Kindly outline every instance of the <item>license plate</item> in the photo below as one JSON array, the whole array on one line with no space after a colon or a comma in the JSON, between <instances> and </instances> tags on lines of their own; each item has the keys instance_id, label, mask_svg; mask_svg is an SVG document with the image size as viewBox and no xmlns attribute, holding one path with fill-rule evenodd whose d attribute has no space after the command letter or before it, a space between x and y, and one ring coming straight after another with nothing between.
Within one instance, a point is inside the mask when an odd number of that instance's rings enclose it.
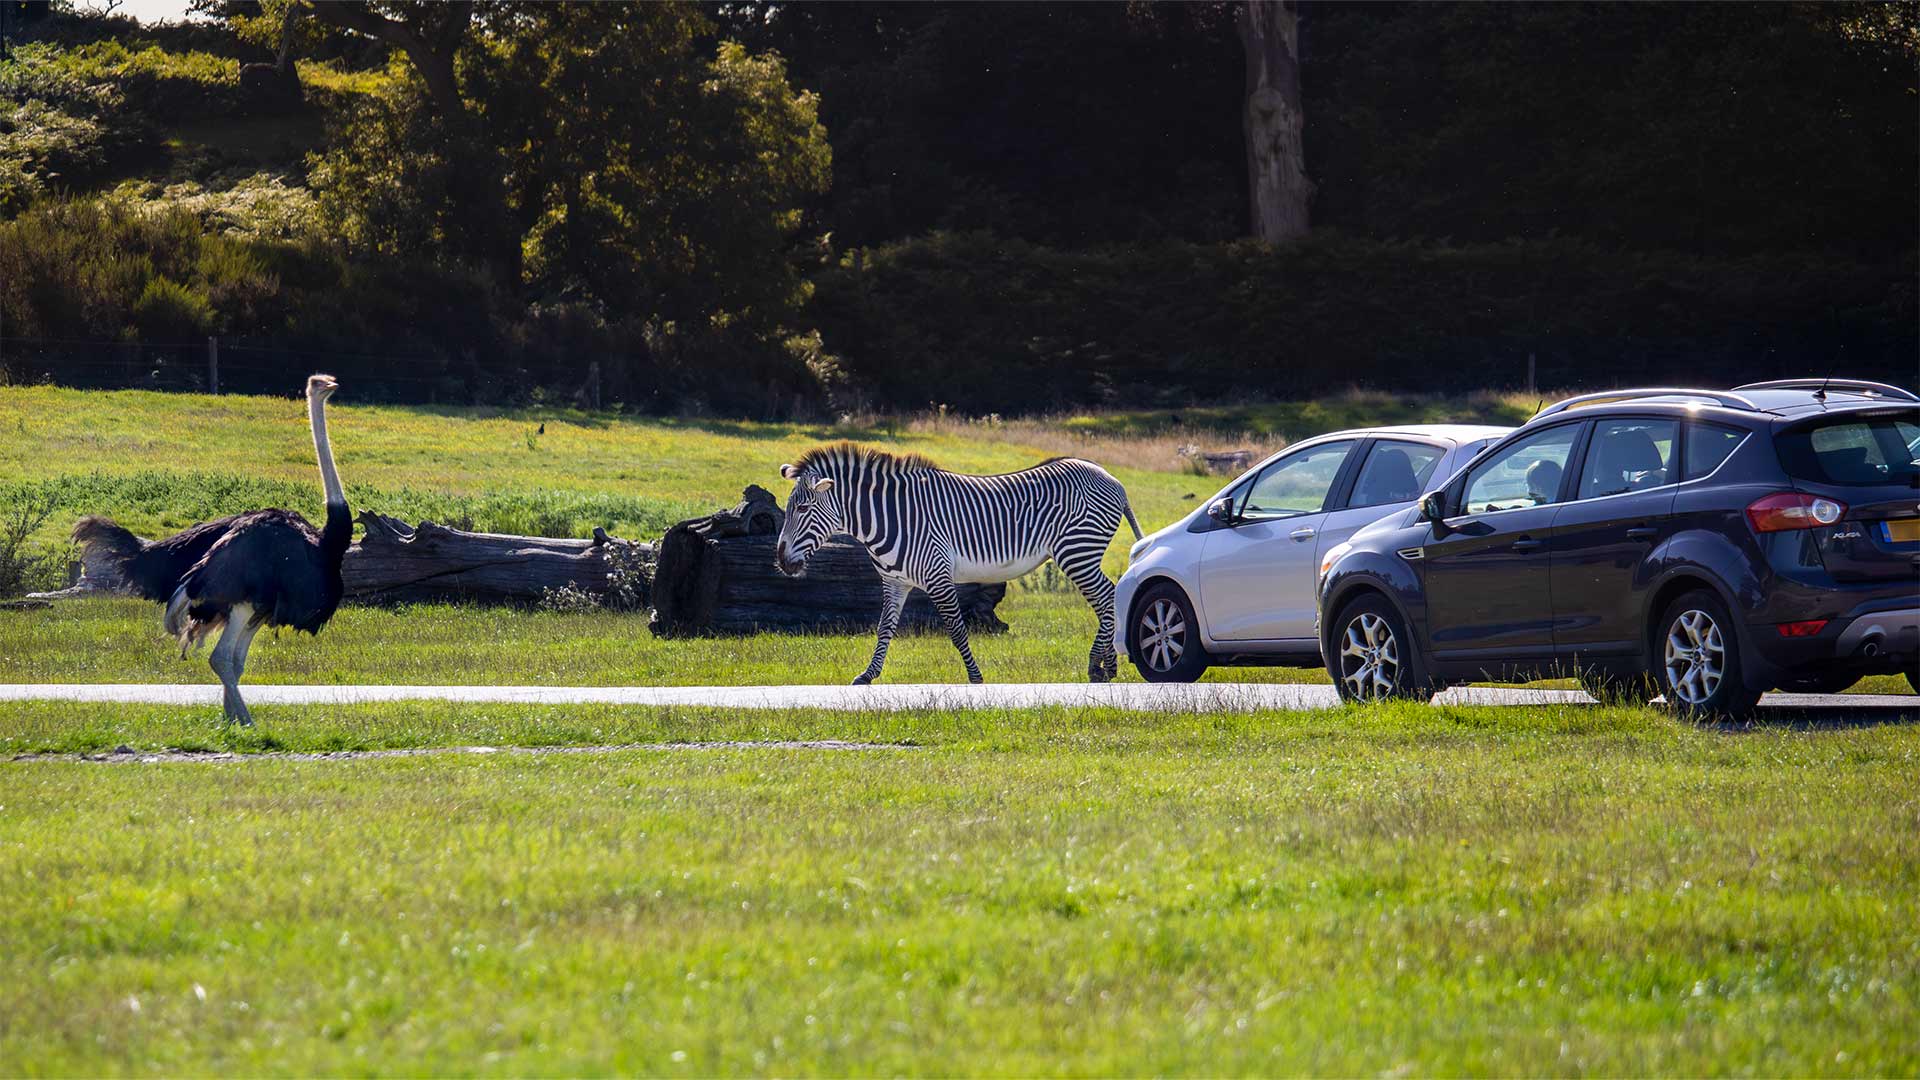
<instances>
[{"instance_id":1,"label":"license plate","mask_svg":"<svg viewBox=\"0 0 1920 1080\"><path fill-rule=\"evenodd\" d=\"M1920 542L1920 519L1886 520L1885 525L1889 542L1896 543Z\"/></svg>"}]
</instances>

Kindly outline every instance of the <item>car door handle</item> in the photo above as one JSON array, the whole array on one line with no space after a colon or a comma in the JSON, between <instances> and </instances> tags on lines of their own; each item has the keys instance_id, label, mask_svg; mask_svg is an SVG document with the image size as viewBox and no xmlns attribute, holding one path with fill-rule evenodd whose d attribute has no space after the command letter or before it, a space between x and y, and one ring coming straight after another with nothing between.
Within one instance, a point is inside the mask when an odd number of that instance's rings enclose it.
<instances>
[{"instance_id":1,"label":"car door handle","mask_svg":"<svg viewBox=\"0 0 1920 1080\"><path fill-rule=\"evenodd\" d=\"M1657 536L1658 532L1657 528L1650 526L1637 526L1626 529L1626 536L1631 539L1638 540L1652 540Z\"/></svg>"},{"instance_id":2,"label":"car door handle","mask_svg":"<svg viewBox=\"0 0 1920 1080\"><path fill-rule=\"evenodd\" d=\"M1311 539L1316 535L1316 531L1310 527L1302 527L1292 531L1289 535L1294 541L1303 541Z\"/></svg>"},{"instance_id":3,"label":"car door handle","mask_svg":"<svg viewBox=\"0 0 1920 1080\"><path fill-rule=\"evenodd\" d=\"M1511 550L1518 553L1529 553L1539 550L1542 546L1542 542L1526 537L1522 537L1512 543Z\"/></svg>"}]
</instances>

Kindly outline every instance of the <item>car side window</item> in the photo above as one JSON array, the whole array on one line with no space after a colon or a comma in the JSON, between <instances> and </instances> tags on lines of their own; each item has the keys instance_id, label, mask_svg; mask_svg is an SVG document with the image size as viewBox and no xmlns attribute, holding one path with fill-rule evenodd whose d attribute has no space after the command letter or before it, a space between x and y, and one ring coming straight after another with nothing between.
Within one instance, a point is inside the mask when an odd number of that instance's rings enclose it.
<instances>
[{"instance_id":1,"label":"car side window","mask_svg":"<svg viewBox=\"0 0 1920 1080\"><path fill-rule=\"evenodd\" d=\"M1443 455L1442 449L1425 443L1381 439L1374 442L1362 467L1347 505L1351 508L1368 507L1400 502L1410 502L1419 498Z\"/></svg>"},{"instance_id":2,"label":"car side window","mask_svg":"<svg viewBox=\"0 0 1920 1080\"><path fill-rule=\"evenodd\" d=\"M1269 465L1247 488L1238 510L1239 516L1250 518L1276 518L1321 512L1343 465L1355 445L1353 441L1341 441L1312 447L1283 457Z\"/></svg>"},{"instance_id":3,"label":"car side window","mask_svg":"<svg viewBox=\"0 0 1920 1080\"><path fill-rule=\"evenodd\" d=\"M1574 423L1560 425L1521 439L1493 453L1469 472L1465 485L1461 514L1475 514L1547 505L1558 501L1562 477L1581 426Z\"/></svg>"},{"instance_id":4,"label":"car side window","mask_svg":"<svg viewBox=\"0 0 1920 1080\"><path fill-rule=\"evenodd\" d=\"M1744 430L1703 422L1694 422L1689 425L1684 448L1684 479L1689 480L1699 479L1712 473L1733 451L1747 434Z\"/></svg>"},{"instance_id":5,"label":"car side window","mask_svg":"<svg viewBox=\"0 0 1920 1080\"><path fill-rule=\"evenodd\" d=\"M1669 419L1618 418L1597 420L1592 440L1585 456L1577 499L1587 499L1647 490L1675 482L1674 456L1678 446L1678 421Z\"/></svg>"}]
</instances>

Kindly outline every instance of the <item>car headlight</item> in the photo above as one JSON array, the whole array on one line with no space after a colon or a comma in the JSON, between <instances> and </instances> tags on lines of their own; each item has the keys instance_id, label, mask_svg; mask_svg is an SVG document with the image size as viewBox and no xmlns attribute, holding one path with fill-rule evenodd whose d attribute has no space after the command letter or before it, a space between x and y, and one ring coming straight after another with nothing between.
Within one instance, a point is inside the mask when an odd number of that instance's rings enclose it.
<instances>
[{"instance_id":1,"label":"car headlight","mask_svg":"<svg viewBox=\"0 0 1920 1080\"><path fill-rule=\"evenodd\" d=\"M1321 559L1316 580L1322 582L1337 561L1352 550L1353 545L1349 542L1343 542L1329 549Z\"/></svg>"}]
</instances>

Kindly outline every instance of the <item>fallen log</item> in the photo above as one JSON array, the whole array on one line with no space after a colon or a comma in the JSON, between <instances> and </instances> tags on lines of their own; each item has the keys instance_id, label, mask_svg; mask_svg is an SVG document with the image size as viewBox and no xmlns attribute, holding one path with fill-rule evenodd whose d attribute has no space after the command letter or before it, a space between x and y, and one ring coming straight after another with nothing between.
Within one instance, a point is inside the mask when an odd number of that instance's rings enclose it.
<instances>
[{"instance_id":1,"label":"fallen log","mask_svg":"<svg viewBox=\"0 0 1920 1080\"><path fill-rule=\"evenodd\" d=\"M364 535L347 553L341 570L348 600L364 603L383 603L455 600L513 604L534 604L561 590L573 590L614 608L645 605L646 580L629 563L646 559L651 546L618 540L597 527L591 540L545 538L462 531L424 520L414 528L397 519L365 511L358 516ZM639 579L624 582L616 579L624 572Z\"/></svg>"},{"instance_id":2,"label":"fallen log","mask_svg":"<svg viewBox=\"0 0 1920 1080\"><path fill-rule=\"evenodd\" d=\"M652 546L618 539L596 528L592 539L564 539L467 532L424 521L414 528L397 519L364 510L358 517L364 535L343 557L342 575L348 603L368 604L446 601L532 605L545 601L554 593L569 590L603 607L626 608L645 607L649 585L645 567L652 554ZM32 599L62 599L128 589L113 564L101 558L85 561L79 582L58 592L33 595Z\"/></svg>"},{"instance_id":3,"label":"fallen log","mask_svg":"<svg viewBox=\"0 0 1920 1080\"><path fill-rule=\"evenodd\" d=\"M863 546L842 540L829 542L813 553L801 578L788 578L775 567L774 550L783 515L769 492L750 485L741 504L726 512L677 523L660 542L654 576L652 632L661 637L750 634L760 632L842 632L872 629L878 621L883 597L881 580ZM960 586L961 607L972 630L998 633L1007 629L994 610L1007 591L1004 584ZM914 591L902 614L902 627L939 628L945 625L923 592Z\"/></svg>"}]
</instances>

